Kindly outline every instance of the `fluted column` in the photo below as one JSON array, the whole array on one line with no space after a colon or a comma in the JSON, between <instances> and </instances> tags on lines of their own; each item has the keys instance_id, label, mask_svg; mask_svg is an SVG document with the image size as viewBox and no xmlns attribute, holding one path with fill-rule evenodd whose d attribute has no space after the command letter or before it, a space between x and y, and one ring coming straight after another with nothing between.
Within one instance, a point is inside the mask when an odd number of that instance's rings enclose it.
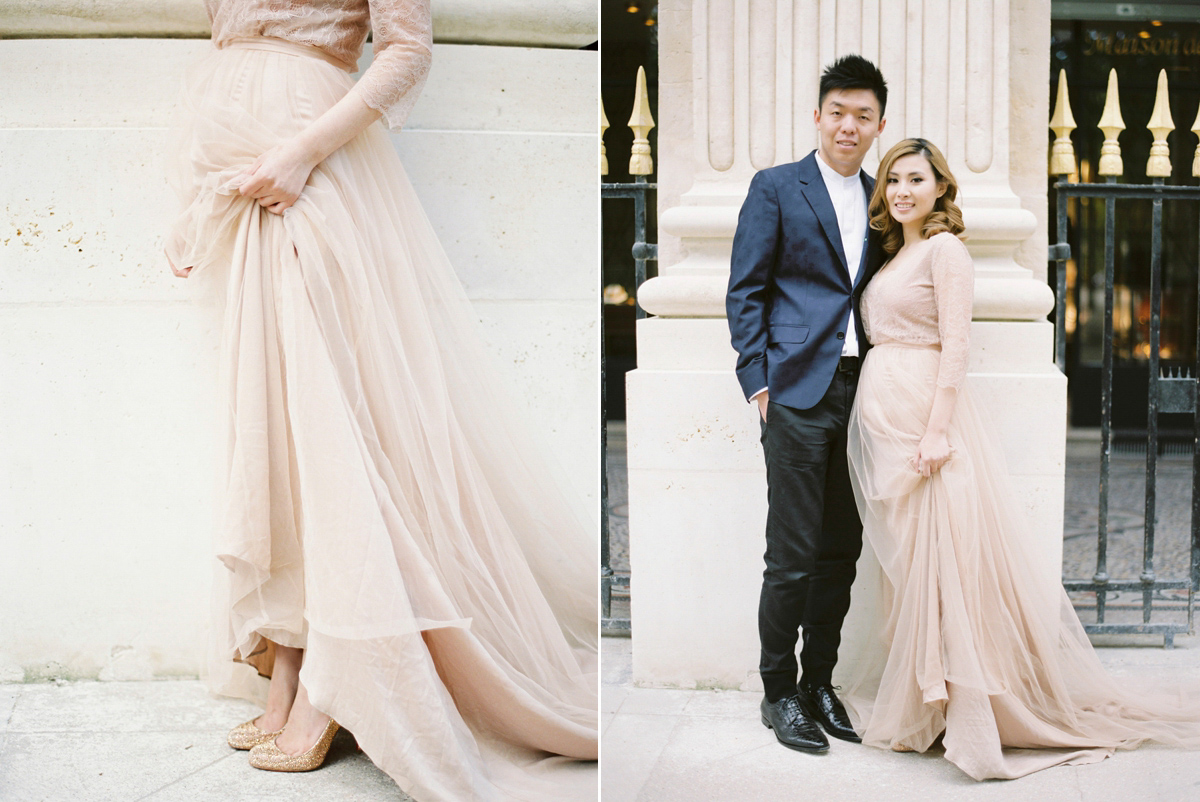
<instances>
[{"instance_id":1,"label":"fluted column","mask_svg":"<svg viewBox=\"0 0 1200 802\"><path fill-rule=\"evenodd\" d=\"M661 231L680 240L683 259L660 267L660 277L643 286L640 299L647 312L666 317L723 317L729 255L737 213L750 179L757 170L802 158L818 144L812 119L821 67L846 53L857 52L879 64L889 82L887 125L865 167L871 172L886 149L906 136L923 136L941 147L962 187L962 204L978 272L975 315L978 320L1042 320L1054 305L1051 290L1014 262L1013 251L1035 230L1035 215L1022 207L1009 182L1009 0L891 0L695 0L692 5L692 114L695 132L692 163L662 167L690 174L691 185L676 205L660 209Z\"/></svg>"}]
</instances>

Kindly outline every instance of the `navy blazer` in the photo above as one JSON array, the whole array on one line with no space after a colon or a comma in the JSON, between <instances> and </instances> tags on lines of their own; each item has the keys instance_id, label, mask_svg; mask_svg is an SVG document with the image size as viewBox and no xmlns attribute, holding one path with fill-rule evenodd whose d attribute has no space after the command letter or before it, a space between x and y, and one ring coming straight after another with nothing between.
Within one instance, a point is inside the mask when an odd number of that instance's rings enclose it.
<instances>
[{"instance_id":1,"label":"navy blazer","mask_svg":"<svg viewBox=\"0 0 1200 802\"><path fill-rule=\"evenodd\" d=\"M852 285L835 212L813 152L800 161L765 169L754 175L741 210L732 249L731 270L726 306L733 347L738 353L736 373L746 397L766 387L772 401L798 409L810 409L822 399L836 371L853 307L860 357L870 348L857 313L862 290L884 260L878 232L867 229L858 281ZM860 177L869 199L875 181L860 169Z\"/></svg>"}]
</instances>

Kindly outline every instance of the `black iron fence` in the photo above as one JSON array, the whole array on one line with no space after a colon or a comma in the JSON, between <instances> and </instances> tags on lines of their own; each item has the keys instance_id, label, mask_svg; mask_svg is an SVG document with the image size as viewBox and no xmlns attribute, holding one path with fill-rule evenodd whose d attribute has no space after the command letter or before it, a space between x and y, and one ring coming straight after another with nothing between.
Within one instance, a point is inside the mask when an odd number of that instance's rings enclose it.
<instances>
[{"instance_id":1,"label":"black iron fence","mask_svg":"<svg viewBox=\"0 0 1200 802\"><path fill-rule=\"evenodd\" d=\"M1105 304L1101 380L1100 467L1096 570L1090 579L1063 578L1066 590L1095 595L1096 621L1084 625L1089 633L1139 633L1163 635L1165 647L1171 648L1175 634L1194 633L1194 601L1200 586L1200 406L1197 402L1197 366L1162 369L1160 349L1163 291L1163 203L1200 199L1200 186L1167 186L1164 180L1172 173L1166 136L1174 128L1170 115L1165 70L1160 76L1155 108L1146 127L1155 135L1147 167L1148 184L1116 183L1124 171L1117 135L1125 128L1120 113L1115 69L1110 75L1108 99L1098 127L1106 134L1097 171L1104 183L1077 183L1068 179L1077 170L1069 134L1075 127L1069 104L1065 76L1060 74L1057 104L1050 126L1058 135L1051 154L1051 173L1061 177L1057 184L1057 244L1051 246L1049 258L1057 264L1056 361L1066 371L1067 263L1072 254L1068 240L1068 201L1072 198L1093 198L1104 203L1104 292ZM1116 205L1137 201L1151 202L1149 332L1144 525L1140 575L1121 579L1110 576L1108 563L1111 462L1113 450L1114 302ZM1183 413L1193 416L1190 557L1185 574L1163 577L1155 568L1156 526L1158 515L1157 482L1160 456L1159 415ZM1140 622L1111 619L1108 609L1109 596L1127 592L1141 597ZM1155 621L1155 615L1181 596L1185 599L1185 621ZM1193 177L1200 177L1200 146L1193 165ZM1200 329L1197 325L1197 354L1200 359ZM1175 599L1163 592L1175 592Z\"/></svg>"},{"instance_id":2,"label":"black iron fence","mask_svg":"<svg viewBox=\"0 0 1200 802\"><path fill-rule=\"evenodd\" d=\"M634 288L633 297L635 304L638 290L647 277L647 262L657 260L657 244L647 242L647 222L648 202L657 187L647 179L653 172L653 160L647 133L655 126L650 110L644 69L639 67L632 115L629 121L634 137L629 166L630 182L601 182L602 200L633 200L634 240L630 256L634 264ZM601 367L601 483L601 632L606 635L630 635L631 623L629 616L613 616L613 596L628 602L630 593L630 577L628 572L615 572L612 565L612 535L608 475L608 435L607 360L602 350ZM609 125L601 106L601 175L608 175L607 157L603 143L603 136ZM640 320L646 316L640 305L635 305L635 319ZM604 315L601 319L601 342L605 342Z\"/></svg>"}]
</instances>

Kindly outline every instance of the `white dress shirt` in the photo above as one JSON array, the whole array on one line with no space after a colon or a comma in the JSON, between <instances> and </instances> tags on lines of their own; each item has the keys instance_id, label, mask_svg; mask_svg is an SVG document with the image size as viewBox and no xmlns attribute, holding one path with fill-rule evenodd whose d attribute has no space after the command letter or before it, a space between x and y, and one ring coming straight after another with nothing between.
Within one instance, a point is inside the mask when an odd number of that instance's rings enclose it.
<instances>
[{"instance_id":1,"label":"white dress shirt","mask_svg":"<svg viewBox=\"0 0 1200 802\"><path fill-rule=\"evenodd\" d=\"M835 211L838 222L852 285L858 278L861 268L861 261L867 235L867 197L858 171L848 177L843 176L826 164L818 152L816 160ZM858 356L859 348L857 339L855 314L853 310L845 335L842 356Z\"/></svg>"},{"instance_id":2,"label":"white dress shirt","mask_svg":"<svg viewBox=\"0 0 1200 802\"><path fill-rule=\"evenodd\" d=\"M846 256L852 285L857 280L861 270L861 262L867 236L867 209L868 199L858 171L849 177L843 176L827 165L818 152L816 160L837 217L844 252ZM859 356L855 314L852 310L842 349L842 356ZM751 402L768 389L764 388L751 396Z\"/></svg>"}]
</instances>

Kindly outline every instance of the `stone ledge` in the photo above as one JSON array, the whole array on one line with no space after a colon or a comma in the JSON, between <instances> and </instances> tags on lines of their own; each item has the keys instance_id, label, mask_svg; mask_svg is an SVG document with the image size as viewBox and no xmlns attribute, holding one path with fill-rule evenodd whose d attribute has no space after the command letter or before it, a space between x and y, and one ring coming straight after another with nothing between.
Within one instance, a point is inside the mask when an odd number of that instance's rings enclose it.
<instances>
[{"instance_id":1,"label":"stone ledge","mask_svg":"<svg viewBox=\"0 0 1200 802\"><path fill-rule=\"evenodd\" d=\"M0 0L0 38L73 38L110 37L207 38L211 31L202 0ZM589 0L439 0L434 5L434 37L438 43L481 44L579 48L598 39L598 17L594 3Z\"/></svg>"}]
</instances>

